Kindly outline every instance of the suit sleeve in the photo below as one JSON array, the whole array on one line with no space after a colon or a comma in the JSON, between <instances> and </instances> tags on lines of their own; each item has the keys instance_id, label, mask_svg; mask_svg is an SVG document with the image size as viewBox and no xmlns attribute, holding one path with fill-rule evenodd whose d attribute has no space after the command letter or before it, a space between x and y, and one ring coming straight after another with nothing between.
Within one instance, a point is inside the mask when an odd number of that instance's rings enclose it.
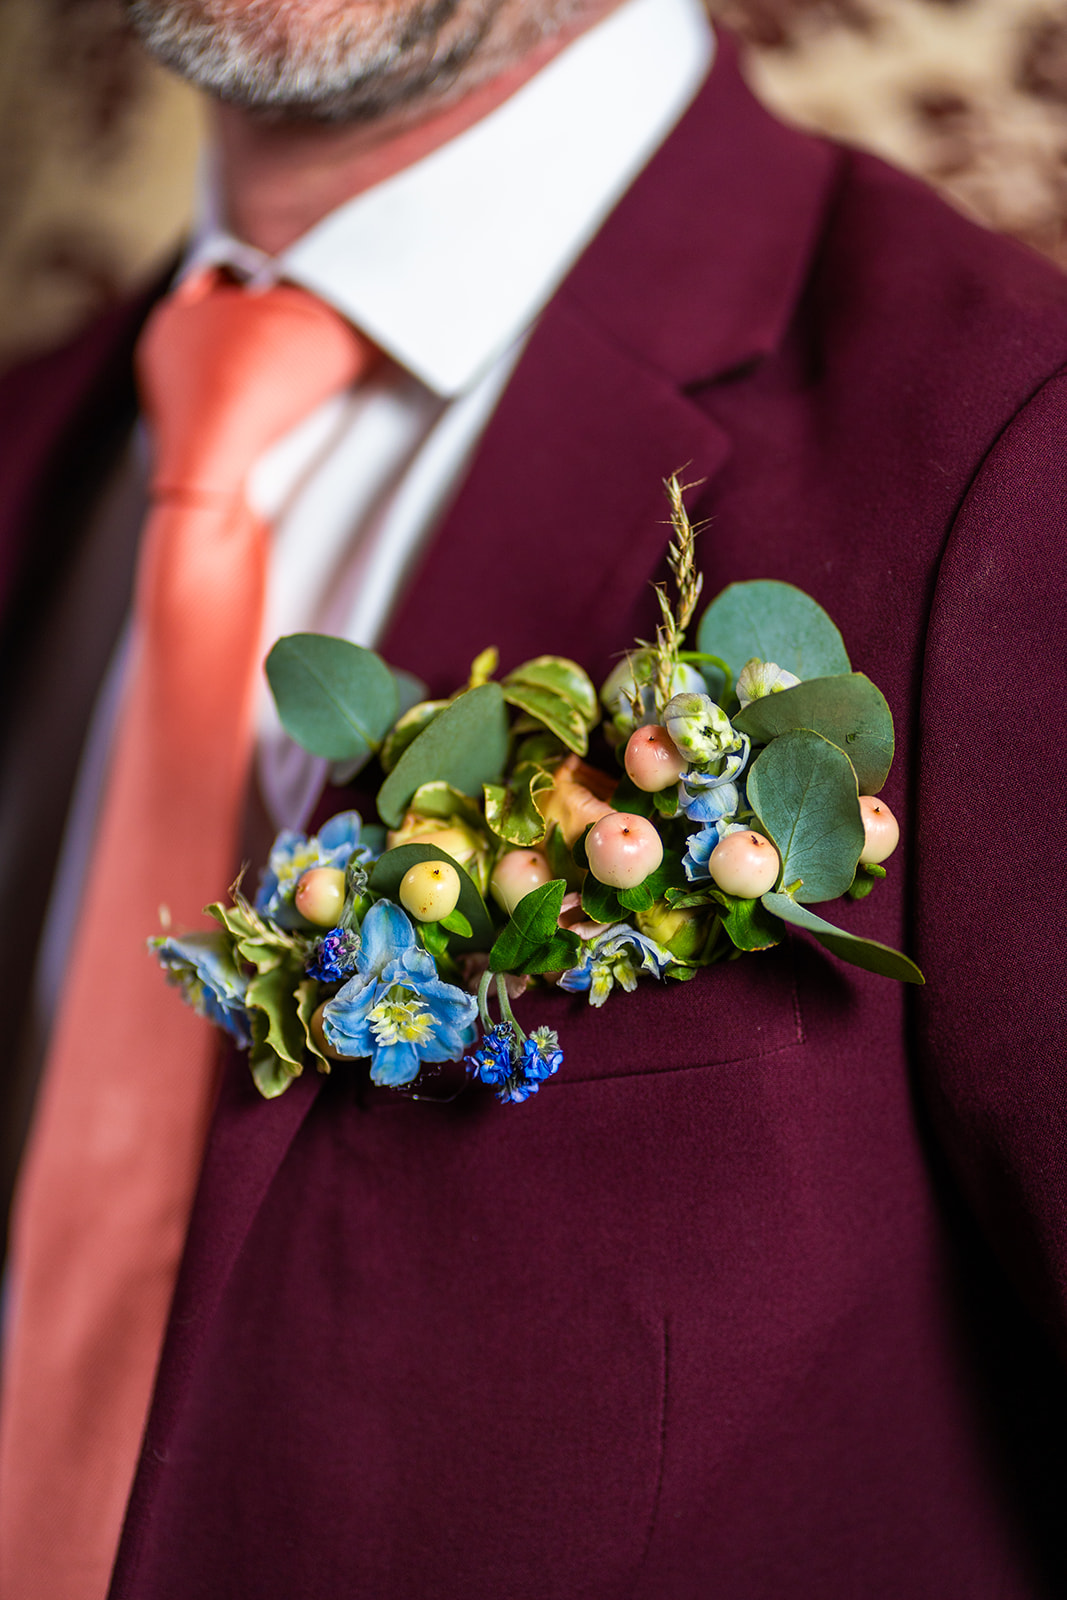
<instances>
[{"instance_id":1,"label":"suit sleeve","mask_svg":"<svg viewBox=\"0 0 1067 1600\"><path fill-rule=\"evenodd\" d=\"M1002 1261L1034 1311L1067 1351L1067 373L1061 372L1041 389L993 446L961 509L941 563L928 634L921 715L916 919L917 949L929 983L918 999L920 1065L936 1126L958 1179Z\"/></svg>"}]
</instances>

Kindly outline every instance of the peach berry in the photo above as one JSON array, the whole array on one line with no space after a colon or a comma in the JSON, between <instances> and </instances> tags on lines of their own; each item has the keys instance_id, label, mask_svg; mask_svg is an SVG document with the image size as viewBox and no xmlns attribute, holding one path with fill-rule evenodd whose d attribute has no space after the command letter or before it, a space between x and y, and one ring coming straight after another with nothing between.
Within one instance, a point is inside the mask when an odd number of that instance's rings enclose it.
<instances>
[{"instance_id":1,"label":"peach berry","mask_svg":"<svg viewBox=\"0 0 1067 1600\"><path fill-rule=\"evenodd\" d=\"M896 819L884 801L875 796L861 795L859 801L865 834L865 842L859 857L860 864L875 865L880 864L891 855L899 842L900 830Z\"/></svg>"},{"instance_id":2,"label":"peach berry","mask_svg":"<svg viewBox=\"0 0 1067 1600\"><path fill-rule=\"evenodd\" d=\"M590 870L596 879L607 886L617 889L629 889L639 885L662 863L663 847L659 834L651 822L639 815L621 812L612 812L597 821L586 837L585 847Z\"/></svg>"},{"instance_id":3,"label":"peach berry","mask_svg":"<svg viewBox=\"0 0 1067 1600\"><path fill-rule=\"evenodd\" d=\"M624 758L625 770L635 785L645 792L660 792L678 781L688 764L664 727L657 725L645 725L634 730L627 743Z\"/></svg>"},{"instance_id":4,"label":"peach berry","mask_svg":"<svg viewBox=\"0 0 1067 1600\"><path fill-rule=\"evenodd\" d=\"M747 899L755 899L774 888L780 869L780 859L774 845L760 834L746 830L726 835L712 851L708 861L710 875L719 888L728 894Z\"/></svg>"},{"instance_id":5,"label":"peach berry","mask_svg":"<svg viewBox=\"0 0 1067 1600\"><path fill-rule=\"evenodd\" d=\"M339 868L320 867L310 869L302 874L297 884L294 897L294 903L297 910L306 920L318 926L333 927L337 925L345 903L345 872Z\"/></svg>"}]
</instances>

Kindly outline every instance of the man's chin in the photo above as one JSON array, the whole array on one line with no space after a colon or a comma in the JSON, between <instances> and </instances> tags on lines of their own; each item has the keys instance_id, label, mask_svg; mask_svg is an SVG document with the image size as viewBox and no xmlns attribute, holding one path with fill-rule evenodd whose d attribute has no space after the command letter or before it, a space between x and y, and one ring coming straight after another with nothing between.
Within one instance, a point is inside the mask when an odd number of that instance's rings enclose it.
<instances>
[{"instance_id":1,"label":"man's chin","mask_svg":"<svg viewBox=\"0 0 1067 1600\"><path fill-rule=\"evenodd\" d=\"M281 0L268 11L245 0L123 0L134 31L158 61L216 99L267 120L334 123L372 122L427 105L446 105L464 91L514 65L576 11L575 0L545 0L516 7L511 0L382 0L373 6L353 6L350 0Z\"/></svg>"}]
</instances>

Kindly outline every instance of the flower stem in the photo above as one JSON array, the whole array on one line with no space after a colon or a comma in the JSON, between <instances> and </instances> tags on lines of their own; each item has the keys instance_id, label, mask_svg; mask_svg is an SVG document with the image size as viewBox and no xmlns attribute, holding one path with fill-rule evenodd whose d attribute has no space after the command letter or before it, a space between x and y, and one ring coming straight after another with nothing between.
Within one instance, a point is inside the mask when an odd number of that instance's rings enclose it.
<instances>
[{"instance_id":1,"label":"flower stem","mask_svg":"<svg viewBox=\"0 0 1067 1600\"><path fill-rule=\"evenodd\" d=\"M502 972L496 975L497 994L502 1020L510 1023L520 1044L526 1041L527 1035L516 1020L507 995L506 978Z\"/></svg>"}]
</instances>

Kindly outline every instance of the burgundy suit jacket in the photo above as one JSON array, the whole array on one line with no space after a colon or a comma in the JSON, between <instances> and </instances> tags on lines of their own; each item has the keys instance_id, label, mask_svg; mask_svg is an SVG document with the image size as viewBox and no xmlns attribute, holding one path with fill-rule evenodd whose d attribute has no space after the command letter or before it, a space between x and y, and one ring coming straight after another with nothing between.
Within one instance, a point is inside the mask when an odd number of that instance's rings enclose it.
<instances>
[{"instance_id":1,"label":"burgundy suit jacket","mask_svg":"<svg viewBox=\"0 0 1067 1600\"><path fill-rule=\"evenodd\" d=\"M1028 1600L1063 1593L1064 1384L1053 1346L1063 1336L1065 1273L1064 695L1067 284L1027 252L977 230L879 162L782 128L750 100L725 42L706 90L615 212L546 311L383 647L387 657L447 692L482 645L499 644L505 667L542 650L575 655L597 673L652 620L647 584L664 570L664 475L685 469L709 597L732 580L775 576L810 591L840 623L854 663L884 688L897 720L898 754L886 795L904 827L887 883L840 919L911 952L929 978L918 993L844 966L802 936L674 987L648 982L597 1011L560 992L525 997L521 1016L558 1027L567 1059L558 1077L521 1108L474 1089L445 1105L370 1090L361 1068L305 1077L278 1103L262 1103L235 1061L214 1123L111 1600L709 1600ZM55 365L50 407L85 374Z\"/></svg>"}]
</instances>

